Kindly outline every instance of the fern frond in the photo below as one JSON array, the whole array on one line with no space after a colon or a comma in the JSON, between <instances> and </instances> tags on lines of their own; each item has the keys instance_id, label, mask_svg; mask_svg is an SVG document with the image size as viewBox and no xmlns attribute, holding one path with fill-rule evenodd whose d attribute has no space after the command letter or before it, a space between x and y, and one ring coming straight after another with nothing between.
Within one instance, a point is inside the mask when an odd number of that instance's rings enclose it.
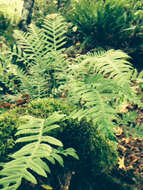
<instances>
[{"instance_id":1,"label":"fern frond","mask_svg":"<svg viewBox=\"0 0 143 190\"><path fill-rule=\"evenodd\" d=\"M62 16L57 15L56 19L51 19L49 18L45 19L44 26L40 29L34 25L31 24L27 33L22 32L18 31L15 32L15 36L18 40L17 46L13 48L13 55L17 55L17 61L22 61L28 69L28 75L24 78L23 71L17 72L18 76L21 80L22 83L21 88L22 91L26 91L30 93L32 99L36 98L40 98L48 96L48 94L53 92L60 84L64 82L64 77L66 74L66 70L67 64L63 55L64 50L63 45L67 42L65 41L66 25Z\"/></svg>"},{"instance_id":2,"label":"fern frond","mask_svg":"<svg viewBox=\"0 0 143 190\"><path fill-rule=\"evenodd\" d=\"M118 107L114 107L112 104L112 100L115 100L116 96L116 92L114 89L117 87L116 84L112 83L112 81L109 81L105 79L101 76L94 76L94 80L93 78L87 82L80 82L80 83L76 81L73 82L71 88L72 88L71 92L72 92L71 96L71 100L77 104L79 103L83 104L80 110L75 112L74 112L70 115L74 118L78 118L79 120L85 116L88 120L92 120L94 124L94 126L98 126L98 129L100 133L101 134L105 137L112 140L114 139L114 130L115 126L113 120L116 120L117 115L116 114L118 111Z\"/></svg>"},{"instance_id":3,"label":"fern frond","mask_svg":"<svg viewBox=\"0 0 143 190\"><path fill-rule=\"evenodd\" d=\"M120 50L110 50L106 52L102 52L101 54L95 54L92 56L87 57L82 63L81 61L81 65L85 66L88 65L88 69L91 70L93 71L91 72L96 72L100 73L104 76L116 80L116 82L117 82L123 85L128 82L130 82L130 79L134 69L133 68L131 64L128 60L130 58L127 54Z\"/></svg>"},{"instance_id":4,"label":"fern frond","mask_svg":"<svg viewBox=\"0 0 143 190\"><path fill-rule=\"evenodd\" d=\"M43 60L42 58L43 58L41 54L46 51L47 53L47 50L44 41L44 35L40 29L34 25L31 24L28 32L16 31L15 32L15 38L16 38L18 43L17 44L18 46L13 50L16 55L18 54L19 55L20 53L21 60L23 60L26 65L33 64L38 61L40 61L41 64ZM18 49L18 53L17 51Z\"/></svg>"},{"instance_id":5,"label":"fern frond","mask_svg":"<svg viewBox=\"0 0 143 190\"><path fill-rule=\"evenodd\" d=\"M58 127L60 126L54 123L57 122L63 119L64 117L65 116L58 113L54 113L53 115L49 116L46 120L38 118L33 117L28 115L24 116L21 118L25 123L22 125L18 127L18 131L15 135L19 138L16 141L16 143L21 143L26 142L26 145L24 146L19 150L10 156L12 160L7 163L3 164L3 168L0 172L0 176L3 176L0 180L0 185L2 185L4 190L8 189L9 190L16 190L20 185L23 178L37 185L37 181L35 177L29 170L29 169L41 176L46 177L48 177L47 176L46 172L50 173L50 169L49 167L43 159L43 158L49 161L53 164L55 163L55 160L61 165L63 166L63 160L60 154L62 154L66 156L70 155L77 158L77 156L74 150L74 149L65 150L61 151L51 146L52 145L56 146L63 147L63 144L59 140L54 138L50 136L48 136L48 131L49 131Z\"/></svg>"},{"instance_id":6,"label":"fern frond","mask_svg":"<svg viewBox=\"0 0 143 190\"><path fill-rule=\"evenodd\" d=\"M131 80L139 82L143 82L143 72L142 70L139 74L138 71L135 69L133 74L131 78Z\"/></svg>"},{"instance_id":7,"label":"fern frond","mask_svg":"<svg viewBox=\"0 0 143 190\"><path fill-rule=\"evenodd\" d=\"M81 118L85 117L93 121L95 126L105 138L113 139L115 138L114 131L115 126L115 122L120 111L120 104L126 101L131 103L138 104L141 108L143 105L140 100L135 91L131 86L132 82L132 73L134 73L134 70L132 66L127 60L129 56L121 51L109 50L111 51L96 53L98 54L90 55L91 54L79 58L79 62L74 63L70 65L67 74L67 82L65 86L69 91L69 101L71 101L75 104L79 105L80 107L79 111L73 112L71 116L80 120Z\"/></svg>"},{"instance_id":8,"label":"fern frond","mask_svg":"<svg viewBox=\"0 0 143 190\"><path fill-rule=\"evenodd\" d=\"M64 50L63 47L65 45L66 41L66 37L65 35L67 31L67 27L65 22L62 16L57 16L53 19L48 18L44 20L44 23L43 28L46 35L46 40L47 38L48 43L52 49L56 51L62 49L62 51Z\"/></svg>"}]
</instances>

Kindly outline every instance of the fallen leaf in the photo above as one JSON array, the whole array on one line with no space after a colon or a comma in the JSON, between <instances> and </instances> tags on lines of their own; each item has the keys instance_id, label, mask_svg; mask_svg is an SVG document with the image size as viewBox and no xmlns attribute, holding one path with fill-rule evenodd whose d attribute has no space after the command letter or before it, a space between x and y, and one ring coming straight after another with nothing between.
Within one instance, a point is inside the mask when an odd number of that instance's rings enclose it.
<instances>
[{"instance_id":1,"label":"fallen leaf","mask_svg":"<svg viewBox=\"0 0 143 190\"><path fill-rule=\"evenodd\" d=\"M123 133L123 129L120 127L119 126L116 130L116 134L117 136L121 136Z\"/></svg>"},{"instance_id":2,"label":"fallen leaf","mask_svg":"<svg viewBox=\"0 0 143 190\"><path fill-rule=\"evenodd\" d=\"M118 145L119 149L121 149L124 153L127 149L127 148L121 145Z\"/></svg>"},{"instance_id":3,"label":"fallen leaf","mask_svg":"<svg viewBox=\"0 0 143 190\"><path fill-rule=\"evenodd\" d=\"M121 142L124 142L128 144L130 141L130 139L128 138L123 138L122 137Z\"/></svg>"},{"instance_id":4,"label":"fallen leaf","mask_svg":"<svg viewBox=\"0 0 143 190\"><path fill-rule=\"evenodd\" d=\"M126 169L124 162L124 155L121 159L120 157L118 163L119 164L119 168L122 169Z\"/></svg>"},{"instance_id":5,"label":"fallen leaf","mask_svg":"<svg viewBox=\"0 0 143 190\"><path fill-rule=\"evenodd\" d=\"M121 106L120 104L120 109L119 107L120 113L127 113L128 111L128 104L129 106L128 102L124 102Z\"/></svg>"},{"instance_id":6,"label":"fallen leaf","mask_svg":"<svg viewBox=\"0 0 143 190\"><path fill-rule=\"evenodd\" d=\"M48 190L53 190L53 188L51 186L44 184L40 186L43 187L41 188Z\"/></svg>"}]
</instances>

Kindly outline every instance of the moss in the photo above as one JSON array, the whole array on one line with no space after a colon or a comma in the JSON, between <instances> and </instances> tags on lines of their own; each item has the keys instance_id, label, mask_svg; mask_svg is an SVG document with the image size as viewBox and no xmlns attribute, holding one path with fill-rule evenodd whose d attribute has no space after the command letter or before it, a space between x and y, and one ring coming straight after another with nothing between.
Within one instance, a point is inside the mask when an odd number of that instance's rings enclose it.
<instances>
[{"instance_id":1,"label":"moss","mask_svg":"<svg viewBox=\"0 0 143 190\"><path fill-rule=\"evenodd\" d=\"M58 137L63 143L66 147L72 147L76 150L78 155L80 159L79 162L76 162L75 167L76 172L82 174L80 175L85 175L89 176L93 175L93 176L103 172L107 172L114 167L117 162L117 149L116 144L111 143L111 141L105 139L98 133L96 129L93 125L92 122L87 122L86 120L78 121L72 120L68 120L63 124L60 125L64 128L61 134L59 131Z\"/></svg>"},{"instance_id":2,"label":"moss","mask_svg":"<svg viewBox=\"0 0 143 190\"><path fill-rule=\"evenodd\" d=\"M15 143L14 135L16 131L16 129L19 124L20 120L19 121L19 116L15 111L11 110L12 111L6 112L0 115L0 159L4 159L2 158L5 157L13 147Z\"/></svg>"},{"instance_id":3,"label":"moss","mask_svg":"<svg viewBox=\"0 0 143 190\"><path fill-rule=\"evenodd\" d=\"M54 112L56 111L60 111L65 114L69 114L75 107L76 106L73 106L68 103L64 100L60 99L48 98L43 98L45 99L40 99L33 101L29 104L28 105L27 110L28 108L28 113L36 116L44 117L44 118L48 117L49 114Z\"/></svg>"}]
</instances>

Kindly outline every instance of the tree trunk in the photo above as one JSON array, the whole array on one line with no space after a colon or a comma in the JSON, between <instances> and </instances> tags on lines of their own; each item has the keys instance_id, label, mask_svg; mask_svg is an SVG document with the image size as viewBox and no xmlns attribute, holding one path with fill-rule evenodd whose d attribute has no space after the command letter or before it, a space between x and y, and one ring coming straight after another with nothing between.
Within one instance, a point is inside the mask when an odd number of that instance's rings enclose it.
<instances>
[{"instance_id":1,"label":"tree trunk","mask_svg":"<svg viewBox=\"0 0 143 190\"><path fill-rule=\"evenodd\" d=\"M36 0L24 0L24 3L22 13L22 19L19 24L19 28L24 31L27 31L28 26L31 22L32 15L32 11L34 6L34 1Z\"/></svg>"}]
</instances>

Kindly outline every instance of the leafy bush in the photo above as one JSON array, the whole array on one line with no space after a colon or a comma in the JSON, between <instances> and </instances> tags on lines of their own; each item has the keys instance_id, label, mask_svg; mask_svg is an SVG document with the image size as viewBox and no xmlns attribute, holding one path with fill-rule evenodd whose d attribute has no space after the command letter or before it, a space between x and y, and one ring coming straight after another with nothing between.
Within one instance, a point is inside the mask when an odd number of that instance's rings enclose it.
<instances>
[{"instance_id":1,"label":"leafy bush","mask_svg":"<svg viewBox=\"0 0 143 190\"><path fill-rule=\"evenodd\" d=\"M10 19L11 24L17 24L20 20L22 15L23 1L24 0L18 0L20 1L14 0L10 0L4 1L6 0L1 0L0 3L1 11L5 17Z\"/></svg>"},{"instance_id":2,"label":"leafy bush","mask_svg":"<svg viewBox=\"0 0 143 190\"><path fill-rule=\"evenodd\" d=\"M98 47L109 48L120 49L124 50L128 53L140 51L141 50L143 41L142 34L143 33L142 26L143 15L141 10L137 12L137 7L140 6L135 6L138 2L131 3L130 0L127 1L123 0L122 1L110 0L103 1L103 0L94 1L94 0L89 1L87 0L80 0L78 1L72 1L70 7L68 12L67 10L67 20L71 21L77 28L77 32L81 34L80 35L82 39L82 43L81 47L85 48L87 52L87 50L92 49Z\"/></svg>"}]
</instances>

